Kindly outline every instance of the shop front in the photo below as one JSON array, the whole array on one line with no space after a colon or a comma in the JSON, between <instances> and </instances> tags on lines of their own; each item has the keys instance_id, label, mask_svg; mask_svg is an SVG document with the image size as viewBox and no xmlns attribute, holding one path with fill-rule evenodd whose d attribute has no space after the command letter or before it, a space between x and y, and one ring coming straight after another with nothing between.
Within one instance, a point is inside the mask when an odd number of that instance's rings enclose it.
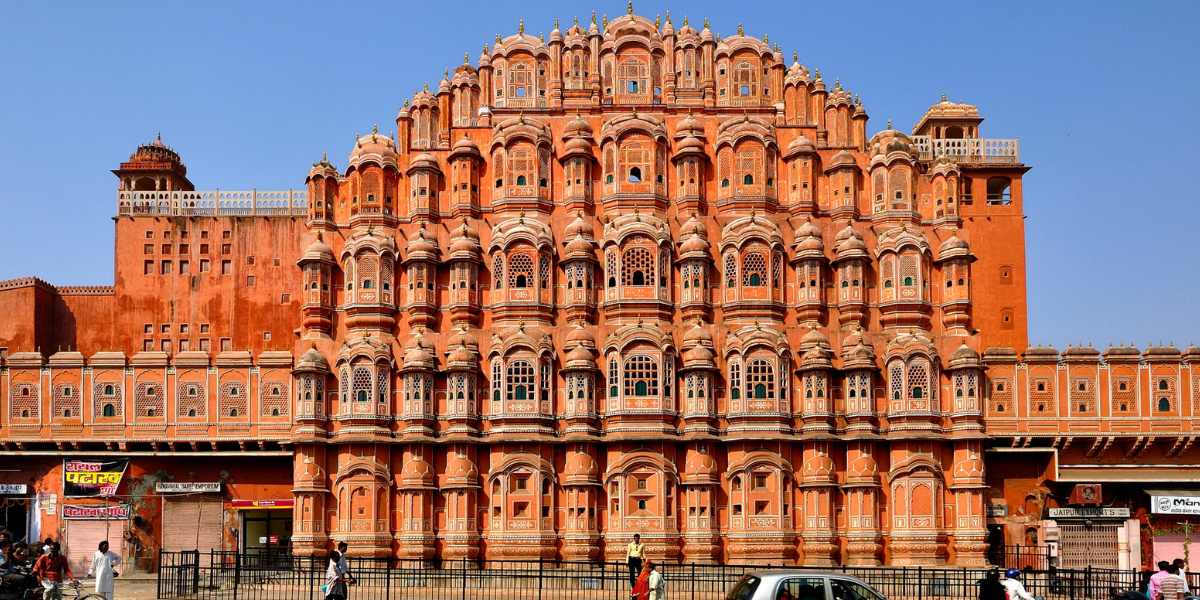
<instances>
[{"instance_id":1,"label":"shop front","mask_svg":"<svg viewBox=\"0 0 1200 600\"><path fill-rule=\"evenodd\" d=\"M62 517L65 524L65 554L72 571L77 574L86 573L91 564L91 560L101 541L109 542L109 550L120 556L125 556L125 540L127 535L130 512L128 505L122 504L71 504L62 504Z\"/></svg>"},{"instance_id":2,"label":"shop front","mask_svg":"<svg viewBox=\"0 0 1200 600\"><path fill-rule=\"evenodd\" d=\"M240 500L236 499L231 502L231 507L238 512L240 523L240 550L248 554L272 555L289 553L293 526L293 512L294 500L288 499L254 500Z\"/></svg>"},{"instance_id":3,"label":"shop front","mask_svg":"<svg viewBox=\"0 0 1200 600\"><path fill-rule=\"evenodd\" d=\"M1194 549L1200 552L1200 546L1192 546L1196 542L1200 542L1200 490L1173 489L1161 490L1145 490L1150 499L1149 531L1151 536L1152 562L1171 561L1177 558L1183 558L1194 571L1200 563L1200 557L1192 558L1191 554Z\"/></svg>"},{"instance_id":4,"label":"shop front","mask_svg":"<svg viewBox=\"0 0 1200 600\"><path fill-rule=\"evenodd\" d=\"M205 482L158 481L154 487L161 500L161 549L166 552L175 552L187 550L197 550L203 554L224 549L225 509L222 494L222 483L218 481Z\"/></svg>"},{"instance_id":5,"label":"shop front","mask_svg":"<svg viewBox=\"0 0 1200 600\"><path fill-rule=\"evenodd\" d=\"M23 483L0 483L0 529L9 532L11 539L17 541L26 540L30 530L30 521L32 514L31 500L28 485Z\"/></svg>"}]
</instances>

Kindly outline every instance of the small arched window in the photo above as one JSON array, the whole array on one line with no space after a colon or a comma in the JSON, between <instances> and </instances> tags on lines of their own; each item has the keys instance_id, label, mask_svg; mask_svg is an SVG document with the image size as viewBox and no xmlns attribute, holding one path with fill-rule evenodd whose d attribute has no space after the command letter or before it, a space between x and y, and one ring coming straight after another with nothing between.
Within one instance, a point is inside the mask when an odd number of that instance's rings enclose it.
<instances>
[{"instance_id":1,"label":"small arched window","mask_svg":"<svg viewBox=\"0 0 1200 600\"><path fill-rule=\"evenodd\" d=\"M103 405L102 412L102 416L107 417L115 417L115 405L107 403Z\"/></svg>"},{"instance_id":2,"label":"small arched window","mask_svg":"<svg viewBox=\"0 0 1200 600\"><path fill-rule=\"evenodd\" d=\"M629 169L628 177L628 181L632 183L640 183L642 180L642 175L640 167L633 167Z\"/></svg>"},{"instance_id":3,"label":"small arched window","mask_svg":"<svg viewBox=\"0 0 1200 600\"><path fill-rule=\"evenodd\" d=\"M1011 203L1011 179L1007 177L992 177L987 180L987 200L989 204L998 204L1005 205Z\"/></svg>"},{"instance_id":4,"label":"small arched window","mask_svg":"<svg viewBox=\"0 0 1200 600\"><path fill-rule=\"evenodd\" d=\"M1171 404L1169 399L1165 397L1161 397L1158 401L1157 408L1159 412L1169 412L1171 409Z\"/></svg>"}]
</instances>

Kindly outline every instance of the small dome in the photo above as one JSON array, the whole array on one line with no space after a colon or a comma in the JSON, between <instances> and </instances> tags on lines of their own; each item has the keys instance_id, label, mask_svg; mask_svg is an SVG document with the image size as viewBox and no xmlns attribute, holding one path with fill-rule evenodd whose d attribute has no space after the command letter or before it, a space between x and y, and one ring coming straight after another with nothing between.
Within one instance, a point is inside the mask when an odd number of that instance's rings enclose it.
<instances>
[{"instance_id":1,"label":"small dome","mask_svg":"<svg viewBox=\"0 0 1200 600\"><path fill-rule=\"evenodd\" d=\"M590 255L594 247L594 243L590 241L582 235L577 235L568 241L565 248L568 256L575 257L583 255Z\"/></svg>"},{"instance_id":2,"label":"small dome","mask_svg":"<svg viewBox=\"0 0 1200 600\"><path fill-rule=\"evenodd\" d=\"M684 239L680 247L680 255L701 254L707 254L711 246L705 237L698 235L691 235Z\"/></svg>"},{"instance_id":3,"label":"small dome","mask_svg":"<svg viewBox=\"0 0 1200 600\"><path fill-rule=\"evenodd\" d=\"M838 259L867 256L867 246L861 235L848 224L837 236L837 241L835 245L835 249Z\"/></svg>"},{"instance_id":4,"label":"small dome","mask_svg":"<svg viewBox=\"0 0 1200 600\"><path fill-rule=\"evenodd\" d=\"M314 347L310 347L307 351L302 354L296 366L296 371L325 372L329 372L329 367L328 363L322 354Z\"/></svg>"},{"instance_id":5,"label":"small dome","mask_svg":"<svg viewBox=\"0 0 1200 600\"><path fill-rule=\"evenodd\" d=\"M418 456L414 456L404 463L401 473L400 479L401 486L408 487L429 487L433 485L435 480L434 470L431 464L422 457Z\"/></svg>"},{"instance_id":6,"label":"small dome","mask_svg":"<svg viewBox=\"0 0 1200 600\"><path fill-rule=\"evenodd\" d=\"M953 235L940 244L938 254L938 261L959 257L970 256L970 249L968 243L955 235Z\"/></svg>"},{"instance_id":7,"label":"small dome","mask_svg":"<svg viewBox=\"0 0 1200 600\"><path fill-rule=\"evenodd\" d=\"M422 226L412 238L411 237L406 246L406 254L411 258L424 255L436 255L438 252L438 247L435 240L430 239L427 235L425 228Z\"/></svg>"},{"instance_id":8,"label":"small dome","mask_svg":"<svg viewBox=\"0 0 1200 600\"><path fill-rule=\"evenodd\" d=\"M587 139L580 137L576 137L568 140L563 147L563 151L560 158L564 159L573 156L580 156L591 157L592 144Z\"/></svg>"},{"instance_id":9,"label":"small dome","mask_svg":"<svg viewBox=\"0 0 1200 600\"><path fill-rule=\"evenodd\" d=\"M824 244L820 229L808 219L799 227L795 231L794 243L796 244L796 254L797 258L819 258L823 257L824 249Z\"/></svg>"},{"instance_id":10,"label":"small dome","mask_svg":"<svg viewBox=\"0 0 1200 600\"><path fill-rule=\"evenodd\" d=\"M681 235L705 235L706 231L703 224L694 213L686 222L681 226L680 231Z\"/></svg>"},{"instance_id":11,"label":"small dome","mask_svg":"<svg viewBox=\"0 0 1200 600\"><path fill-rule=\"evenodd\" d=\"M684 154L703 153L705 146L704 142L698 138L693 136L689 136L684 138L676 144L676 149L673 156L679 156Z\"/></svg>"},{"instance_id":12,"label":"small dome","mask_svg":"<svg viewBox=\"0 0 1200 600\"><path fill-rule=\"evenodd\" d=\"M805 348L818 345L823 346L829 346L828 338L817 328L813 327L801 338L801 346Z\"/></svg>"},{"instance_id":13,"label":"small dome","mask_svg":"<svg viewBox=\"0 0 1200 600\"><path fill-rule=\"evenodd\" d=\"M857 163L852 153L844 149L833 155L827 170L843 167L856 167Z\"/></svg>"},{"instance_id":14,"label":"small dome","mask_svg":"<svg viewBox=\"0 0 1200 600\"><path fill-rule=\"evenodd\" d=\"M685 349L681 355L684 365L689 366L709 366L713 364L714 355L713 351L703 346L697 345Z\"/></svg>"},{"instance_id":15,"label":"small dome","mask_svg":"<svg viewBox=\"0 0 1200 600\"><path fill-rule=\"evenodd\" d=\"M335 263L337 262L330 246L323 241L322 237L318 234L310 244L305 248L300 262L310 262L315 261L320 262Z\"/></svg>"},{"instance_id":16,"label":"small dome","mask_svg":"<svg viewBox=\"0 0 1200 600\"><path fill-rule=\"evenodd\" d=\"M590 366L595 357L594 353L584 345L578 345L569 350L566 356L565 364L569 366L577 364L586 364Z\"/></svg>"},{"instance_id":17,"label":"small dome","mask_svg":"<svg viewBox=\"0 0 1200 600\"><path fill-rule=\"evenodd\" d=\"M717 480L719 474L716 461L711 454L693 450L689 450L686 456L684 468L685 477L689 479L700 479L713 481Z\"/></svg>"},{"instance_id":18,"label":"small dome","mask_svg":"<svg viewBox=\"0 0 1200 600\"><path fill-rule=\"evenodd\" d=\"M701 321L697 320L693 325L683 336L683 344L685 347L696 344L705 343L712 343L712 338L707 328L702 326Z\"/></svg>"},{"instance_id":19,"label":"small dome","mask_svg":"<svg viewBox=\"0 0 1200 600\"><path fill-rule=\"evenodd\" d=\"M453 160L460 157L482 158L478 147L473 140L465 135L460 140L455 143L449 155L449 159Z\"/></svg>"},{"instance_id":20,"label":"small dome","mask_svg":"<svg viewBox=\"0 0 1200 600\"><path fill-rule=\"evenodd\" d=\"M565 338L565 345L577 345L582 344L595 347L595 339L588 328L577 324L570 329Z\"/></svg>"},{"instance_id":21,"label":"small dome","mask_svg":"<svg viewBox=\"0 0 1200 600\"><path fill-rule=\"evenodd\" d=\"M423 152L414 156L410 161L408 168L408 172L412 172L418 170L427 170L440 172L440 168L435 157L429 153Z\"/></svg>"},{"instance_id":22,"label":"small dome","mask_svg":"<svg viewBox=\"0 0 1200 600\"><path fill-rule=\"evenodd\" d=\"M791 141L787 147L784 156L785 159L791 158L798 155L805 154L812 154L816 152L815 143L805 135L801 134Z\"/></svg>"},{"instance_id":23,"label":"small dome","mask_svg":"<svg viewBox=\"0 0 1200 600\"><path fill-rule=\"evenodd\" d=\"M583 213L581 212L576 214L575 218L567 225L564 232L566 237L570 238L578 235L582 235L586 237L593 237L594 233L594 228L588 219L585 219Z\"/></svg>"},{"instance_id":24,"label":"small dome","mask_svg":"<svg viewBox=\"0 0 1200 600\"><path fill-rule=\"evenodd\" d=\"M703 125L690 111L677 123L677 131L682 134L685 133L692 135L698 133L702 135L703 131Z\"/></svg>"},{"instance_id":25,"label":"small dome","mask_svg":"<svg viewBox=\"0 0 1200 600\"><path fill-rule=\"evenodd\" d=\"M575 118L569 121L564 128L564 137L591 137L593 133L593 129L586 119L580 114L576 114Z\"/></svg>"},{"instance_id":26,"label":"small dome","mask_svg":"<svg viewBox=\"0 0 1200 600\"><path fill-rule=\"evenodd\" d=\"M175 165L182 165L181 159L178 153L164 143L159 133L153 141L141 145L130 155L129 162L166 162Z\"/></svg>"},{"instance_id":27,"label":"small dome","mask_svg":"<svg viewBox=\"0 0 1200 600\"><path fill-rule=\"evenodd\" d=\"M314 178L321 177L325 178L336 179L339 174L336 168L328 159L327 155L324 155L321 160L313 164L306 180L310 180Z\"/></svg>"},{"instance_id":28,"label":"small dome","mask_svg":"<svg viewBox=\"0 0 1200 600\"><path fill-rule=\"evenodd\" d=\"M349 157L349 168L356 168L365 162L374 162L382 166L396 166L397 155L393 141L389 136L381 134L377 131L361 136L357 140L354 148Z\"/></svg>"},{"instance_id":29,"label":"small dome","mask_svg":"<svg viewBox=\"0 0 1200 600\"><path fill-rule=\"evenodd\" d=\"M578 451L573 451L567 457L564 467L564 478L566 482L594 482L599 480L599 467L596 461L591 455L586 452Z\"/></svg>"},{"instance_id":30,"label":"small dome","mask_svg":"<svg viewBox=\"0 0 1200 600\"><path fill-rule=\"evenodd\" d=\"M435 357L425 343L420 332L418 330L406 347L403 363L404 369L432 369L435 365Z\"/></svg>"},{"instance_id":31,"label":"small dome","mask_svg":"<svg viewBox=\"0 0 1200 600\"><path fill-rule=\"evenodd\" d=\"M453 452L448 455L447 461L446 474L448 481L454 484L465 485L471 485L477 482L479 475L478 469L474 463L467 455Z\"/></svg>"},{"instance_id":32,"label":"small dome","mask_svg":"<svg viewBox=\"0 0 1200 600\"><path fill-rule=\"evenodd\" d=\"M873 156L878 157L886 156L897 152L907 156L911 159L912 155L915 155L915 148L911 139L905 134L889 127L889 128L879 132L872 137L870 145Z\"/></svg>"},{"instance_id":33,"label":"small dome","mask_svg":"<svg viewBox=\"0 0 1200 600\"><path fill-rule=\"evenodd\" d=\"M452 256L462 256L477 257L482 254L482 249L480 244L478 234L468 225L465 218L460 227L456 229L450 241L450 252Z\"/></svg>"}]
</instances>

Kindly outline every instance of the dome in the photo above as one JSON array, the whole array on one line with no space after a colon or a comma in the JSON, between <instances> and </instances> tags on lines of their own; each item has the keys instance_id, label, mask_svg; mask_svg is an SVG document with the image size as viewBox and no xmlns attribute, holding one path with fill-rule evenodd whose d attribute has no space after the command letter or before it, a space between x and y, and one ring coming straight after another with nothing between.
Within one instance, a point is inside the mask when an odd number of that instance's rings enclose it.
<instances>
[{"instance_id":1,"label":"dome","mask_svg":"<svg viewBox=\"0 0 1200 600\"><path fill-rule=\"evenodd\" d=\"M315 347L311 347L302 354L296 365L295 371L323 372L326 373L330 371L328 363L322 354L315 348Z\"/></svg>"},{"instance_id":2,"label":"dome","mask_svg":"<svg viewBox=\"0 0 1200 600\"><path fill-rule=\"evenodd\" d=\"M565 338L565 345L576 345L583 344L591 347L595 347L595 340L592 334L588 328L578 324L576 324L567 334Z\"/></svg>"},{"instance_id":3,"label":"dome","mask_svg":"<svg viewBox=\"0 0 1200 600\"><path fill-rule=\"evenodd\" d=\"M435 365L436 358L427 347L420 332L417 332L406 347L403 363L404 369L432 369Z\"/></svg>"},{"instance_id":4,"label":"dome","mask_svg":"<svg viewBox=\"0 0 1200 600\"><path fill-rule=\"evenodd\" d=\"M848 224L837 236L837 241L835 245L835 251L838 260L862 257L867 257L867 246L861 235Z\"/></svg>"},{"instance_id":5,"label":"dome","mask_svg":"<svg viewBox=\"0 0 1200 600\"><path fill-rule=\"evenodd\" d=\"M465 326L460 326L450 337L447 341L447 346L449 350L447 354L447 363L470 368L478 364L478 344Z\"/></svg>"},{"instance_id":6,"label":"dome","mask_svg":"<svg viewBox=\"0 0 1200 600\"><path fill-rule=\"evenodd\" d=\"M823 368L831 368L830 353L825 346L819 345L814 345L801 354L800 368L804 369Z\"/></svg>"},{"instance_id":7,"label":"dome","mask_svg":"<svg viewBox=\"0 0 1200 600\"><path fill-rule=\"evenodd\" d=\"M958 257L970 256L970 249L968 243L955 235L953 235L940 244L938 254L938 260L940 261Z\"/></svg>"},{"instance_id":8,"label":"dome","mask_svg":"<svg viewBox=\"0 0 1200 600\"><path fill-rule=\"evenodd\" d=\"M689 136L684 138L676 144L676 149L673 156L677 157L686 154L703 154L705 145L702 140L693 136Z\"/></svg>"},{"instance_id":9,"label":"dome","mask_svg":"<svg viewBox=\"0 0 1200 600\"><path fill-rule=\"evenodd\" d=\"M897 152L907 156L911 161L911 156L915 154L915 148L911 138L898 130L892 129L889 121L889 128L877 133L872 137L870 145L874 157L882 157L890 155Z\"/></svg>"},{"instance_id":10,"label":"dome","mask_svg":"<svg viewBox=\"0 0 1200 600\"><path fill-rule=\"evenodd\" d=\"M315 238L305 249L302 255L300 262L309 262L314 261L332 263L337 263L332 250L323 240L319 233Z\"/></svg>"},{"instance_id":11,"label":"dome","mask_svg":"<svg viewBox=\"0 0 1200 600\"><path fill-rule=\"evenodd\" d=\"M446 476L449 484L465 485L469 486L477 483L479 476L479 472L473 461L467 455L454 452L449 454L447 459Z\"/></svg>"},{"instance_id":12,"label":"dome","mask_svg":"<svg viewBox=\"0 0 1200 600\"><path fill-rule=\"evenodd\" d=\"M422 226L417 232L408 242L405 250L410 259L418 258L421 255L436 255L439 250L435 240L428 239L425 228Z\"/></svg>"},{"instance_id":13,"label":"dome","mask_svg":"<svg viewBox=\"0 0 1200 600\"><path fill-rule=\"evenodd\" d=\"M815 145L812 140L805 135L801 134L791 141L787 147L783 158L789 159L795 156L803 154L812 154L816 152Z\"/></svg>"},{"instance_id":14,"label":"dome","mask_svg":"<svg viewBox=\"0 0 1200 600\"><path fill-rule=\"evenodd\" d=\"M705 235L706 230L702 222L693 213L680 229L681 235Z\"/></svg>"},{"instance_id":15,"label":"dome","mask_svg":"<svg viewBox=\"0 0 1200 600\"><path fill-rule=\"evenodd\" d=\"M455 160L456 158L465 157L479 159L481 156L479 149L475 142L465 135L460 140L455 143L449 155L449 160Z\"/></svg>"},{"instance_id":16,"label":"dome","mask_svg":"<svg viewBox=\"0 0 1200 600\"><path fill-rule=\"evenodd\" d=\"M576 216L567 226L564 232L566 237L570 238L578 235L582 235L586 237L593 237L594 233L594 229L589 220L585 219L583 213L581 212L576 214Z\"/></svg>"},{"instance_id":17,"label":"dome","mask_svg":"<svg viewBox=\"0 0 1200 600\"><path fill-rule=\"evenodd\" d=\"M980 359L979 354L964 343L953 352L947 365L948 369L973 368L980 368Z\"/></svg>"},{"instance_id":18,"label":"dome","mask_svg":"<svg viewBox=\"0 0 1200 600\"><path fill-rule=\"evenodd\" d=\"M829 346L828 338L817 328L813 327L801 338L801 347L808 348L812 346Z\"/></svg>"},{"instance_id":19,"label":"dome","mask_svg":"<svg viewBox=\"0 0 1200 600\"><path fill-rule=\"evenodd\" d=\"M412 456L403 466L400 478L400 483L402 487L430 487L434 485L434 471L432 465L422 457L418 456Z\"/></svg>"},{"instance_id":20,"label":"dome","mask_svg":"<svg viewBox=\"0 0 1200 600\"><path fill-rule=\"evenodd\" d=\"M565 144L559 159L563 159L574 156L579 156L592 157L592 145L587 139L580 137L570 138Z\"/></svg>"},{"instance_id":21,"label":"dome","mask_svg":"<svg viewBox=\"0 0 1200 600\"><path fill-rule=\"evenodd\" d=\"M591 366L594 359L594 353L584 345L578 345L568 351L564 365L569 367L578 365L582 366L584 365Z\"/></svg>"},{"instance_id":22,"label":"dome","mask_svg":"<svg viewBox=\"0 0 1200 600\"><path fill-rule=\"evenodd\" d=\"M718 467L716 461L711 454L689 449L685 458L684 473L684 479L693 482L698 481L717 482L719 476Z\"/></svg>"},{"instance_id":23,"label":"dome","mask_svg":"<svg viewBox=\"0 0 1200 600\"><path fill-rule=\"evenodd\" d=\"M414 156L410 161L408 169L410 173L417 170L427 170L440 172L440 168L435 157L431 153L423 152Z\"/></svg>"},{"instance_id":24,"label":"dome","mask_svg":"<svg viewBox=\"0 0 1200 600\"><path fill-rule=\"evenodd\" d=\"M866 368L873 368L875 365L875 355L872 347L867 345L860 340L854 347L844 348L842 356L843 364L843 369Z\"/></svg>"},{"instance_id":25,"label":"dome","mask_svg":"<svg viewBox=\"0 0 1200 600\"><path fill-rule=\"evenodd\" d=\"M820 229L808 219L796 229L795 234L794 241L796 245L796 258L819 258L823 257L824 245Z\"/></svg>"},{"instance_id":26,"label":"dome","mask_svg":"<svg viewBox=\"0 0 1200 600\"><path fill-rule=\"evenodd\" d=\"M703 134L703 125L690 111L677 123L677 131L681 134L687 133L691 138L695 133Z\"/></svg>"},{"instance_id":27,"label":"dome","mask_svg":"<svg viewBox=\"0 0 1200 600\"><path fill-rule=\"evenodd\" d=\"M139 146L129 157L129 162L164 162L182 166L182 162L178 153L168 146L162 140L160 133L153 141Z\"/></svg>"},{"instance_id":28,"label":"dome","mask_svg":"<svg viewBox=\"0 0 1200 600\"><path fill-rule=\"evenodd\" d=\"M683 335L683 345L686 347L693 344L706 343L712 343L712 338L707 328L702 326L701 321L697 320L691 328Z\"/></svg>"},{"instance_id":29,"label":"dome","mask_svg":"<svg viewBox=\"0 0 1200 600\"><path fill-rule=\"evenodd\" d=\"M710 248L710 245L706 238L699 235L690 235L682 243L680 247L681 256L685 256L693 254L702 254L707 255Z\"/></svg>"},{"instance_id":30,"label":"dome","mask_svg":"<svg viewBox=\"0 0 1200 600\"><path fill-rule=\"evenodd\" d=\"M599 481L599 467L595 459L586 452L576 450L570 453L567 457L564 467L564 483L593 483Z\"/></svg>"},{"instance_id":31,"label":"dome","mask_svg":"<svg viewBox=\"0 0 1200 600\"><path fill-rule=\"evenodd\" d=\"M827 169L825 170L830 170L845 167L856 167L857 163L852 153L844 149L834 154Z\"/></svg>"},{"instance_id":32,"label":"dome","mask_svg":"<svg viewBox=\"0 0 1200 600\"><path fill-rule=\"evenodd\" d=\"M327 155L324 155L320 161L313 163L307 178L309 180L314 178L321 177L333 179L337 178L339 174L336 168L328 159Z\"/></svg>"},{"instance_id":33,"label":"dome","mask_svg":"<svg viewBox=\"0 0 1200 600\"><path fill-rule=\"evenodd\" d=\"M577 235L572 239L568 241L565 248L568 256L575 257L586 255L591 255L595 244L581 235Z\"/></svg>"},{"instance_id":34,"label":"dome","mask_svg":"<svg viewBox=\"0 0 1200 600\"><path fill-rule=\"evenodd\" d=\"M376 128L372 133L357 138L355 146L349 157L348 168L356 168L365 162L373 162L383 166L396 166L397 155L393 141L389 136L379 134Z\"/></svg>"},{"instance_id":35,"label":"dome","mask_svg":"<svg viewBox=\"0 0 1200 600\"><path fill-rule=\"evenodd\" d=\"M564 128L563 137L591 137L593 134L593 129L586 119L580 114L576 114L575 118L569 121Z\"/></svg>"},{"instance_id":36,"label":"dome","mask_svg":"<svg viewBox=\"0 0 1200 600\"><path fill-rule=\"evenodd\" d=\"M482 250L477 233L472 229L464 219L460 227L456 229L450 241L450 252L452 257L475 258L481 256Z\"/></svg>"},{"instance_id":37,"label":"dome","mask_svg":"<svg viewBox=\"0 0 1200 600\"><path fill-rule=\"evenodd\" d=\"M704 346L697 345L686 349L682 352L681 357L685 366L709 366L713 365L714 355L713 351Z\"/></svg>"}]
</instances>

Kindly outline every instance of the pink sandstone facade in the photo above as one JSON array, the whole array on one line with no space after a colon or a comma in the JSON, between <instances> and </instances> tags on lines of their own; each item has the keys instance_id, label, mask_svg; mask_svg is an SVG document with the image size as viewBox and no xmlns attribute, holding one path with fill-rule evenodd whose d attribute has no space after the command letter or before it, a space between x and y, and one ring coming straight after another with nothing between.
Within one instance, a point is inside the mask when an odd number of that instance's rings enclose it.
<instances>
[{"instance_id":1,"label":"pink sandstone facade","mask_svg":"<svg viewBox=\"0 0 1200 600\"><path fill-rule=\"evenodd\" d=\"M357 135L344 168L322 158L308 173L304 192L196 192L178 155L159 140L142 146L119 169L114 286L58 288L31 278L0 283L0 458L34 465L4 481L29 484L44 530L69 534L69 521L49 508L63 456L132 456L131 483L221 480L219 531L208 547L286 544L310 554L345 539L356 553L399 557L620 559L632 534L640 533L653 557L684 561L984 565L990 544L1068 544L1070 525L1046 518L1049 509L1070 504L1061 482L1103 482L1138 471L1114 465L1160 463L1152 481L1177 482L1174 463L1197 462L1193 443L1200 425L1200 349L1027 350L1022 174L1016 141L981 138L979 109L942 98L906 134L889 125L869 136L866 109L852 93L741 30L730 36L631 14L535 36L520 28L403 103L392 133ZM121 525L131 548L179 547L157 491L129 491L141 523ZM1150 518L1136 489L1117 499L1134 510L1114 531L1112 556L1147 561ZM259 537L244 524L269 507L289 531Z\"/></svg>"}]
</instances>

